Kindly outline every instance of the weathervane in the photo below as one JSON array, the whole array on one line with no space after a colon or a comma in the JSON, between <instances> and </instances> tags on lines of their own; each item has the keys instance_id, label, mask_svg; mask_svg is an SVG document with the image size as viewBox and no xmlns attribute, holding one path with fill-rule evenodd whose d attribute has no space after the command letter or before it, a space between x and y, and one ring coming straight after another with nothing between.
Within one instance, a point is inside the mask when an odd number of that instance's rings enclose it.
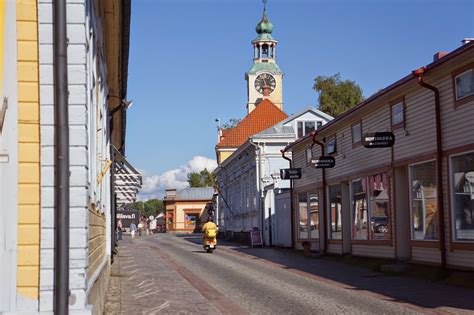
<instances>
[{"instance_id":1,"label":"weathervane","mask_svg":"<svg viewBox=\"0 0 474 315\"><path fill-rule=\"evenodd\" d=\"M267 0L263 0L264 6L264 11L266 11L266 6Z\"/></svg>"}]
</instances>

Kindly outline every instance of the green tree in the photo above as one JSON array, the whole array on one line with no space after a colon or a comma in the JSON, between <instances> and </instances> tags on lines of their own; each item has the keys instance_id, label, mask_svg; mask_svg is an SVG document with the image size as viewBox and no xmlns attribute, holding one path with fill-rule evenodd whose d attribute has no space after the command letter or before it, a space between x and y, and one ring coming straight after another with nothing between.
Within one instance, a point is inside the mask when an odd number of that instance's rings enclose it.
<instances>
[{"instance_id":1,"label":"green tree","mask_svg":"<svg viewBox=\"0 0 474 315\"><path fill-rule=\"evenodd\" d=\"M214 187L215 183L215 178L214 174L210 172L205 168L205 169L198 173L199 172L192 172L188 174L188 183L190 187Z\"/></svg>"},{"instance_id":2,"label":"green tree","mask_svg":"<svg viewBox=\"0 0 474 315\"><path fill-rule=\"evenodd\" d=\"M145 214L148 218L149 215L156 215L156 213L160 213L163 212L163 201L158 199L150 199L144 202L144 210Z\"/></svg>"},{"instance_id":3,"label":"green tree","mask_svg":"<svg viewBox=\"0 0 474 315\"><path fill-rule=\"evenodd\" d=\"M315 78L315 82L313 88L318 94L319 106L320 110L334 117L336 117L358 104L364 100L362 90L358 84L354 81L346 80L342 80L339 73L331 76L319 76Z\"/></svg>"},{"instance_id":4,"label":"green tree","mask_svg":"<svg viewBox=\"0 0 474 315\"><path fill-rule=\"evenodd\" d=\"M140 201L138 201L134 202L131 206L131 208L137 210L141 212L144 211L144 202Z\"/></svg>"},{"instance_id":5,"label":"green tree","mask_svg":"<svg viewBox=\"0 0 474 315\"><path fill-rule=\"evenodd\" d=\"M234 128L241 120L242 119L232 118L228 121L222 124L221 128L224 129Z\"/></svg>"}]
</instances>

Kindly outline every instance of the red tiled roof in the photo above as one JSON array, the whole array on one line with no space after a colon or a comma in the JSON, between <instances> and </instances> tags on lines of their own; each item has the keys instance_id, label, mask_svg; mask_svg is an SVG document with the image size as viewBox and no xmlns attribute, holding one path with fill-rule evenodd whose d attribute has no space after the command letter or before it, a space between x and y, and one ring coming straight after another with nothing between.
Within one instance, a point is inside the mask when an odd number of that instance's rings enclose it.
<instances>
[{"instance_id":1,"label":"red tiled roof","mask_svg":"<svg viewBox=\"0 0 474 315\"><path fill-rule=\"evenodd\" d=\"M216 147L220 148L227 147L238 147L244 143L247 139L253 135L271 127L289 117L288 115L281 110L269 100L263 100L258 106L233 128L224 130L221 139Z\"/></svg>"}]
</instances>

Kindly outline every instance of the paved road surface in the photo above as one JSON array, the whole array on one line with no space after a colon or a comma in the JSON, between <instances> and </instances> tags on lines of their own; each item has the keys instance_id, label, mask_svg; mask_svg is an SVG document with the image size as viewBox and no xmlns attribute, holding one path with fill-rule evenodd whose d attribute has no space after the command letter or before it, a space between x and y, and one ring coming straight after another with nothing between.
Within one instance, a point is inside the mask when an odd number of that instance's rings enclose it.
<instances>
[{"instance_id":1,"label":"paved road surface","mask_svg":"<svg viewBox=\"0 0 474 315\"><path fill-rule=\"evenodd\" d=\"M268 249L252 249L242 246L222 245L212 254L205 253L200 244L200 237L195 235L181 235L160 234L140 239L123 241L120 247L118 261L114 263L111 289L106 309L108 313L161 314L356 314L401 314L420 313L433 314L474 313L474 290L451 287L410 278L386 276L366 269L322 259L306 258L287 251Z\"/></svg>"}]
</instances>

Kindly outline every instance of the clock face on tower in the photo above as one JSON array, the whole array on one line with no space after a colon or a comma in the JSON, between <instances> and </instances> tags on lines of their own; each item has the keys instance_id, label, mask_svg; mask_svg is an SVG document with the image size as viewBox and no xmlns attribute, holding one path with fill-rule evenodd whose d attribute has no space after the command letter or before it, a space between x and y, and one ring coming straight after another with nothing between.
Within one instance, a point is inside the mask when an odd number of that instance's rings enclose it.
<instances>
[{"instance_id":1,"label":"clock face on tower","mask_svg":"<svg viewBox=\"0 0 474 315\"><path fill-rule=\"evenodd\" d=\"M263 94L263 89L266 85L270 87L270 91L273 92L275 89L276 85L276 81L274 77L270 74L266 73L262 73L256 77L254 85L256 90L261 94Z\"/></svg>"}]
</instances>

